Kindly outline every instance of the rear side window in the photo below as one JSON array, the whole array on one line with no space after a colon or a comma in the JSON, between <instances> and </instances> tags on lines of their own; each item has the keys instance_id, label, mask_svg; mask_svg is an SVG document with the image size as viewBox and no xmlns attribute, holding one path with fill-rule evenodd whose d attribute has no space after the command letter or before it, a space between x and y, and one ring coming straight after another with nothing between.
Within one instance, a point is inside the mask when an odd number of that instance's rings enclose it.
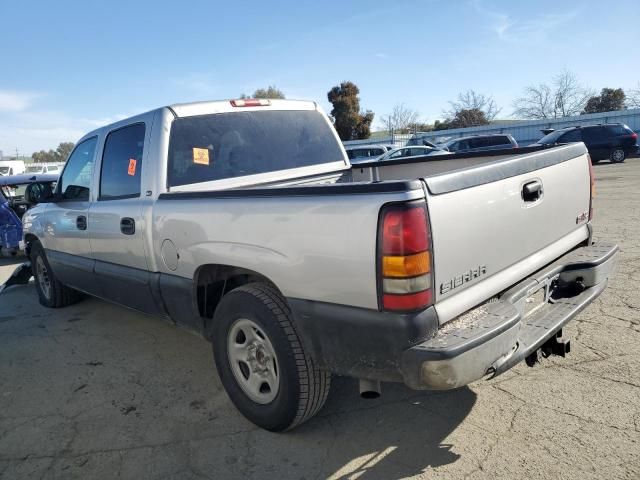
<instances>
[{"instance_id":1,"label":"rear side window","mask_svg":"<svg viewBox=\"0 0 640 480\"><path fill-rule=\"evenodd\" d=\"M580 129L575 129L569 131L563 135L558 139L558 143L564 143L577 142L582 141L582 134Z\"/></svg>"},{"instance_id":2,"label":"rear side window","mask_svg":"<svg viewBox=\"0 0 640 480\"><path fill-rule=\"evenodd\" d=\"M89 201L90 187L93 170L95 149L97 142L97 137L93 137L84 141L76 146L69 158L58 184L58 190L61 194L64 200Z\"/></svg>"},{"instance_id":3,"label":"rear side window","mask_svg":"<svg viewBox=\"0 0 640 480\"><path fill-rule=\"evenodd\" d=\"M629 135L633 133L630 128L625 125L615 124L617 125L612 125L608 126L608 128L612 135L617 135L615 136L624 135Z\"/></svg>"},{"instance_id":4,"label":"rear side window","mask_svg":"<svg viewBox=\"0 0 640 480\"><path fill-rule=\"evenodd\" d=\"M488 137L487 139L489 147L490 146L496 146L511 145L511 143L508 137L504 136L501 136L497 136Z\"/></svg>"},{"instance_id":5,"label":"rear side window","mask_svg":"<svg viewBox=\"0 0 640 480\"><path fill-rule=\"evenodd\" d=\"M483 148L488 146L489 144L488 138L484 137L480 137L478 138L474 138L469 140L469 148Z\"/></svg>"},{"instance_id":6,"label":"rear side window","mask_svg":"<svg viewBox=\"0 0 640 480\"><path fill-rule=\"evenodd\" d=\"M384 153L384 149L380 148L372 148L370 149L356 149L348 150L347 153L348 158L352 159L361 158L376 157Z\"/></svg>"},{"instance_id":7,"label":"rear side window","mask_svg":"<svg viewBox=\"0 0 640 480\"><path fill-rule=\"evenodd\" d=\"M140 193L142 160L145 132L145 126L142 122L110 132L106 139L103 154L100 181L100 200L137 197Z\"/></svg>"},{"instance_id":8,"label":"rear side window","mask_svg":"<svg viewBox=\"0 0 640 480\"><path fill-rule=\"evenodd\" d=\"M231 178L343 161L343 154L330 126L321 113L316 111L245 111L174 119L171 129L168 165L168 186L176 186Z\"/></svg>"}]
</instances>

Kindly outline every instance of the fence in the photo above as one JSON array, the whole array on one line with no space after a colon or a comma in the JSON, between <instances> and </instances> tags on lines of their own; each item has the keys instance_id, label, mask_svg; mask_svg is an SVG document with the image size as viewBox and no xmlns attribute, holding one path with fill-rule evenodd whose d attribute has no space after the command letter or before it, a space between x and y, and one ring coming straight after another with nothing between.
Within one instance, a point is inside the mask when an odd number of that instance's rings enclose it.
<instances>
[{"instance_id":1,"label":"fence","mask_svg":"<svg viewBox=\"0 0 640 480\"><path fill-rule=\"evenodd\" d=\"M558 129L571 126L613 123L624 123L636 132L640 131L640 109L625 110L602 113L590 114L554 119L520 121L509 123L500 123L475 127L427 132L418 132L411 134L391 134L387 137L363 140L344 141L344 145L393 143L399 146L404 146L408 140L416 135L433 143L439 143L450 139L473 135L499 134L504 133L512 135L521 147L534 143L542 137L541 129Z\"/></svg>"}]
</instances>

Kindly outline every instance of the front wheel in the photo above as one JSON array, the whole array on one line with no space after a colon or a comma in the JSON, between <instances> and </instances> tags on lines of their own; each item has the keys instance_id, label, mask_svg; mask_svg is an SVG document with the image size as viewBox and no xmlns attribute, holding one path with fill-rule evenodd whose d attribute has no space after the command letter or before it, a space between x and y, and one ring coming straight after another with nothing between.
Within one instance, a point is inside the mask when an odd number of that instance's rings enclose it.
<instances>
[{"instance_id":1,"label":"front wheel","mask_svg":"<svg viewBox=\"0 0 640 480\"><path fill-rule=\"evenodd\" d=\"M623 149L619 148L613 149L610 155L610 159L612 163L623 163L626 157L626 153Z\"/></svg>"},{"instance_id":2,"label":"front wheel","mask_svg":"<svg viewBox=\"0 0 640 480\"><path fill-rule=\"evenodd\" d=\"M223 297L215 312L212 335L214 358L221 381L231 400L241 413L254 424L271 431L282 431L291 429L312 417L321 409L327 397L330 385L330 373L317 368L309 355L305 352L295 327L290 309L280 294L273 288L265 284L253 283L233 290Z\"/></svg>"},{"instance_id":3,"label":"front wheel","mask_svg":"<svg viewBox=\"0 0 640 480\"><path fill-rule=\"evenodd\" d=\"M34 275L36 289L38 294L40 304L50 308L60 308L77 302L81 297L80 293L66 286L59 281L53 272L40 242L36 241L31 246L30 257L33 275Z\"/></svg>"}]
</instances>

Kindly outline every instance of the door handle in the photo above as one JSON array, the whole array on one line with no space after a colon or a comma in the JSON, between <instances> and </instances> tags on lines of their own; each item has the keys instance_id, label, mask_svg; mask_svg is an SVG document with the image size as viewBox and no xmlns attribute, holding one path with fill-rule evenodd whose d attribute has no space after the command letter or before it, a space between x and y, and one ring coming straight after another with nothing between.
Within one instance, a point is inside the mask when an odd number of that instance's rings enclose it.
<instances>
[{"instance_id":1,"label":"door handle","mask_svg":"<svg viewBox=\"0 0 640 480\"><path fill-rule=\"evenodd\" d=\"M521 195L524 202L533 202L537 201L542 197L543 193L543 186L541 180L534 180L524 184L522 190Z\"/></svg>"},{"instance_id":2,"label":"door handle","mask_svg":"<svg viewBox=\"0 0 640 480\"><path fill-rule=\"evenodd\" d=\"M76 218L76 226L78 230L86 230L87 228L87 223L86 216L81 215Z\"/></svg>"},{"instance_id":3,"label":"door handle","mask_svg":"<svg viewBox=\"0 0 640 480\"><path fill-rule=\"evenodd\" d=\"M135 233L135 222L133 218L127 217L125 217L121 219L120 223L120 227L121 233L122 233L126 235L134 235Z\"/></svg>"}]
</instances>

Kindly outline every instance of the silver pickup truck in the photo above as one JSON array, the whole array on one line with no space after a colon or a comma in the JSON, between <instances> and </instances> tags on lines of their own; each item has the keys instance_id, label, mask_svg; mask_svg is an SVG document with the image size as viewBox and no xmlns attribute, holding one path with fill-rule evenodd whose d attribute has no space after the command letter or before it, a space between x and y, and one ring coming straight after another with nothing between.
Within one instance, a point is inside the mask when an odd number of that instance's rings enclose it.
<instances>
[{"instance_id":1,"label":"silver pickup truck","mask_svg":"<svg viewBox=\"0 0 640 480\"><path fill-rule=\"evenodd\" d=\"M581 142L557 147L421 157L351 165L327 116L314 102L248 99L184 104L160 108L93 131L77 142L50 200L29 211L24 218L24 241L41 304L57 308L76 302L84 293L167 319L196 331L211 341L220 378L233 403L251 421L274 432L293 428L317 413L327 398L332 373L356 377L364 396L378 396L381 382L402 382L413 389L455 389L482 378L493 378L525 359L532 366L540 355L566 355L570 345L561 328L604 291L618 251L615 245L592 242L591 209L594 182L587 151Z\"/></svg>"}]
</instances>

